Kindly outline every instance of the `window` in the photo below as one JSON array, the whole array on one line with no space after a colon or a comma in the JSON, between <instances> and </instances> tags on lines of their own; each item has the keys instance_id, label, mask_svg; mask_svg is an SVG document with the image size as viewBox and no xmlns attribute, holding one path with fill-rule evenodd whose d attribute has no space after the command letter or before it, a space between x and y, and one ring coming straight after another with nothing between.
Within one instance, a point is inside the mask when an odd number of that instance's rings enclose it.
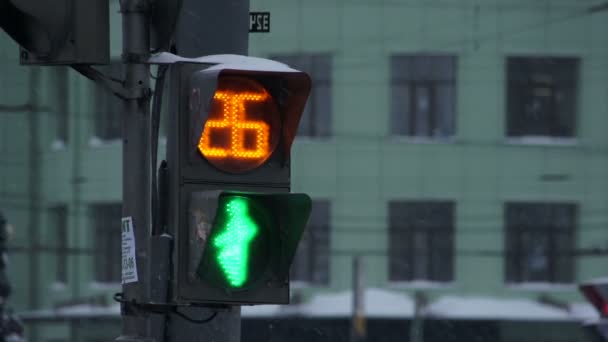
<instances>
[{"instance_id":1,"label":"window","mask_svg":"<svg viewBox=\"0 0 608 342\"><path fill-rule=\"evenodd\" d=\"M286 64L294 68L308 73L312 80L312 86L311 93L302 116L298 129L298 136L317 137L326 137L331 135L332 129L332 66L330 54L299 54L297 55L279 55L271 56L270 58Z\"/></svg>"},{"instance_id":2,"label":"window","mask_svg":"<svg viewBox=\"0 0 608 342\"><path fill-rule=\"evenodd\" d=\"M537 203L506 203L506 212L506 280L513 283L532 282L570 283L574 281L574 237L577 207L573 204Z\"/></svg>"},{"instance_id":3,"label":"window","mask_svg":"<svg viewBox=\"0 0 608 342\"><path fill-rule=\"evenodd\" d=\"M68 75L68 71L66 67L53 67L51 74L51 84L49 88L51 89L51 100L53 113L55 118L56 128L56 139L65 143L68 141L68 133L69 125L68 121L69 115L69 96Z\"/></svg>"},{"instance_id":4,"label":"window","mask_svg":"<svg viewBox=\"0 0 608 342\"><path fill-rule=\"evenodd\" d=\"M311 215L301 240L291 268L291 281L301 281L318 285L325 285L329 283L330 223L329 224L330 216L329 218L330 205L328 201L324 200L313 200Z\"/></svg>"},{"instance_id":5,"label":"window","mask_svg":"<svg viewBox=\"0 0 608 342\"><path fill-rule=\"evenodd\" d=\"M122 135L122 101L115 95L100 85L95 85L95 126L94 131L96 137L102 140L111 140L120 139ZM108 66L99 68L105 74L115 79L123 79L123 68L121 62L113 62Z\"/></svg>"},{"instance_id":6,"label":"window","mask_svg":"<svg viewBox=\"0 0 608 342\"><path fill-rule=\"evenodd\" d=\"M67 283L68 277L67 273L68 269L68 223L67 206L63 205L50 208L50 220L54 234L55 241L54 248L56 255L56 268L55 281L63 283Z\"/></svg>"},{"instance_id":7,"label":"window","mask_svg":"<svg viewBox=\"0 0 608 342\"><path fill-rule=\"evenodd\" d=\"M578 66L579 62L577 58L510 57L507 61L508 94L507 109L507 133L510 137L533 136L562 137L571 137L575 136L577 92Z\"/></svg>"},{"instance_id":8,"label":"window","mask_svg":"<svg viewBox=\"0 0 608 342\"><path fill-rule=\"evenodd\" d=\"M121 227L122 205L119 203L111 204L97 204L92 206L92 212L95 230L93 244L96 248L94 260L95 276L95 280L101 282L113 283L121 281Z\"/></svg>"},{"instance_id":9,"label":"window","mask_svg":"<svg viewBox=\"0 0 608 342\"><path fill-rule=\"evenodd\" d=\"M456 56L430 56L422 55L408 56L398 55L391 58L391 135L416 137L444 138L453 136L455 132L456 82L455 83Z\"/></svg>"},{"instance_id":10,"label":"window","mask_svg":"<svg viewBox=\"0 0 608 342\"><path fill-rule=\"evenodd\" d=\"M442 282L447 282L453 280L453 258L454 206L453 202L437 201L394 201L389 204L389 217L390 221L389 234L389 277L391 281L407 281L422 280Z\"/></svg>"}]
</instances>

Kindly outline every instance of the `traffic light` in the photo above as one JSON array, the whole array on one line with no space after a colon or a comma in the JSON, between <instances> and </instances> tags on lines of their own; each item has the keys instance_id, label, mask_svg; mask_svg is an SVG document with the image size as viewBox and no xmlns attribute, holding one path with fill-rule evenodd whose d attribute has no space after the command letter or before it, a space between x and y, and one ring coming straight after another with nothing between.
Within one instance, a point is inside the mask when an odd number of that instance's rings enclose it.
<instances>
[{"instance_id":1,"label":"traffic light","mask_svg":"<svg viewBox=\"0 0 608 342\"><path fill-rule=\"evenodd\" d=\"M51 65L90 64L109 64L109 6L107 0L59 0L49 1L27 0L0 0L0 27L21 46L20 60L22 64Z\"/></svg>"},{"instance_id":2,"label":"traffic light","mask_svg":"<svg viewBox=\"0 0 608 342\"><path fill-rule=\"evenodd\" d=\"M594 322L589 322L585 324L585 328L592 338L593 341L602 342L608 341L608 278L602 278L583 283L579 287L580 290L586 298L596 309L600 315L600 319Z\"/></svg>"},{"instance_id":3,"label":"traffic light","mask_svg":"<svg viewBox=\"0 0 608 342\"><path fill-rule=\"evenodd\" d=\"M184 303L247 304L282 304L289 302L289 269L311 210L311 202L307 194L290 194L290 151L310 88L310 79L306 74L292 69L283 64L263 59L240 56L220 56L201 59L209 63L180 62L172 68L172 97L167 155L169 171L169 224L175 237L174 301Z\"/></svg>"}]
</instances>

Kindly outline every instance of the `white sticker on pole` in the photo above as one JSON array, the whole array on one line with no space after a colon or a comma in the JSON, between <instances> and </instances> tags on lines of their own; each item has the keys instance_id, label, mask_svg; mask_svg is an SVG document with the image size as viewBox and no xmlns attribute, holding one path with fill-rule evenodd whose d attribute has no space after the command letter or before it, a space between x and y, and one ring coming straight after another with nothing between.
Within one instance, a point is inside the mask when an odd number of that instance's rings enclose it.
<instances>
[{"instance_id":1,"label":"white sticker on pole","mask_svg":"<svg viewBox=\"0 0 608 342\"><path fill-rule=\"evenodd\" d=\"M132 217L122 218L122 284L130 283L138 281L135 240L133 222Z\"/></svg>"}]
</instances>

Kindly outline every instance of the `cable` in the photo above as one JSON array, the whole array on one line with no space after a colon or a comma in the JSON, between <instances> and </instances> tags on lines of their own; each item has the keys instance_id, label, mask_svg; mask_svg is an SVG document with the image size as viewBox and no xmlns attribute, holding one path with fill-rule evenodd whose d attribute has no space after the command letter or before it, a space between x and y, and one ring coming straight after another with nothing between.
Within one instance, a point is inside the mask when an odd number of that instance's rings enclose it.
<instances>
[{"instance_id":1,"label":"cable","mask_svg":"<svg viewBox=\"0 0 608 342\"><path fill-rule=\"evenodd\" d=\"M219 312L215 309L209 317L202 319L195 319L190 317L179 311L179 307L191 307L193 306L188 304L166 303L141 303L134 300L135 299L129 300L125 299L123 293L115 293L113 297L115 301L120 303L122 307L121 311L138 315L149 312L159 314L175 314L180 317L189 322L197 324L206 324L213 320Z\"/></svg>"},{"instance_id":2,"label":"cable","mask_svg":"<svg viewBox=\"0 0 608 342\"><path fill-rule=\"evenodd\" d=\"M153 101L151 120L151 163L150 167L151 175L151 184L152 230L152 235L158 235L161 231L160 223L158 199L159 193L157 175L157 163L159 132L160 120L165 76L168 66L166 65L160 65L158 68L158 72Z\"/></svg>"},{"instance_id":3,"label":"cable","mask_svg":"<svg viewBox=\"0 0 608 342\"><path fill-rule=\"evenodd\" d=\"M173 313L177 315L187 321L192 323L199 324L203 324L207 323L211 321L216 317L218 313L217 311L213 311L213 313L208 317L204 319L194 319L187 316L179 311L177 306L173 312Z\"/></svg>"}]
</instances>

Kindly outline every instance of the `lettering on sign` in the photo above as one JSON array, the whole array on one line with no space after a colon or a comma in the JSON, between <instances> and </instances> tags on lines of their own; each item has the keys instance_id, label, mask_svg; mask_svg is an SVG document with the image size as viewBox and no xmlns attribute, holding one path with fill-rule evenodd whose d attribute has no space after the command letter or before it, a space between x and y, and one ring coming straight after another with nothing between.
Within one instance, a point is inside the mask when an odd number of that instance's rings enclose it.
<instances>
[{"instance_id":1,"label":"lettering on sign","mask_svg":"<svg viewBox=\"0 0 608 342\"><path fill-rule=\"evenodd\" d=\"M270 32L270 12L250 12L249 15L250 15L249 32L260 33L266 33Z\"/></svg>"},{"instance_id":2,"label":"lettering on sign","mask_svg":"<svg viewBox=\"0 0 608 342\"><path fill-rule=\"evenodd\" d=\"M136 282L138 281L135 240L133 222L132 217L124 217L122 220L122 283L124 284Z\"/></svg>"}]
</instances>

